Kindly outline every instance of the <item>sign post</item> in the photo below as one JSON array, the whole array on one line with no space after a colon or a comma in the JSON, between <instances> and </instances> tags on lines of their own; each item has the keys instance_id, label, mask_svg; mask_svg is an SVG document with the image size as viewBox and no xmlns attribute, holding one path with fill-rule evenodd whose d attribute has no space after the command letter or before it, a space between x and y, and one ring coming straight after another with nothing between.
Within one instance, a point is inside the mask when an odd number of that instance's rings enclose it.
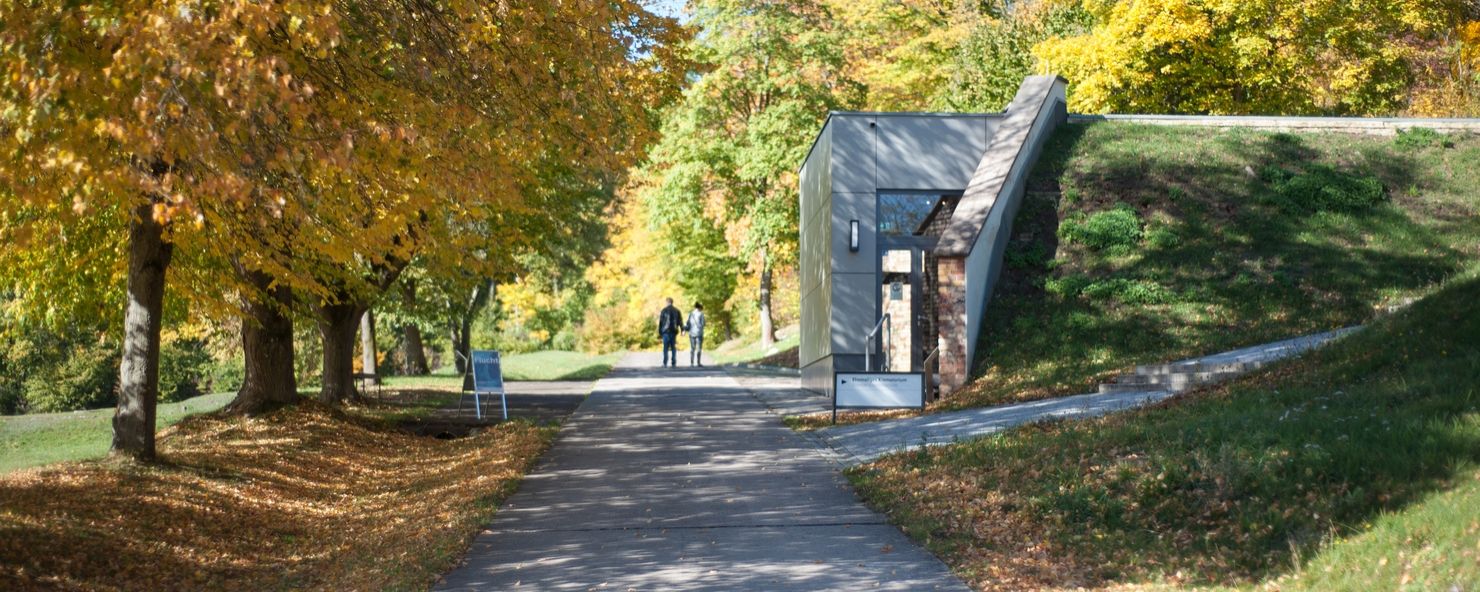
<instances>
[{"instance_id":1,"label":"sign post","mask_svg":"<svg viewBox=\"0 0 1480 592\"><path fill-rule=\"evenodd\" d=\"M473 392L475 399L476 414L478 419L482 420L482 409L480 395L485 394L496 394L500 396L504 421L508 419L506 393L501 368L499 351L475 350L471 352L473 380Z\"/></svg>"},{"instance_id":2,"label":"sign post","mask_svg":"<svg viewBox=\"0 0 1480 592\"><path fill-rule=\"evenodd\" d=\"M925 381L922 373L858 372L838 372L834 374L833 420L835 424L838 409L887 409L914 408L925 409Z\"/></svg>"}]
</instances>

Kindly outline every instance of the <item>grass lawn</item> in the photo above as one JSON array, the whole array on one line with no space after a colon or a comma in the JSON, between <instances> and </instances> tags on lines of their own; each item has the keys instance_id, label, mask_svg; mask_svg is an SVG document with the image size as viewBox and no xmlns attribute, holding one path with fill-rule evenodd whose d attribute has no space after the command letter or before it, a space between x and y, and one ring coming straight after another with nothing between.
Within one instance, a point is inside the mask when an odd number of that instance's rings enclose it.
<instances>
[{"instance_id":1,"label":"grass lawn","mask_svg":"<svg viewBox=\"0 0 1480 592\"><path fill-rule=\"evenodd\" d=\"M1140 364L1174 360L1368 322L1386 306L1397 304L1453 274L1480 252L1480 135L1452 136L1444 143L1340 134L1291 134L1097 123L1062 127L1051 140L1030 179L1029 192L1015 224L1002 279L984 320L974 383L937 405L937 409L990 405L1093 391L1095 384Z\"/></svg>"},{"instance_id":2,"label":"grass lawn","mask_svg":"<svg viewBox=\"0 0 1480 592\"><path fill-rule=\"evenodd\" d=\"M543 351L519 354L505 354L500 357L505 381L563 381L596 380L606 375L623 354L593 354L569 351ZM425 376L387 377L387 386L399 388L461 388L461 376L451 367L445 367Z\"/></svg>"},{"instance_id":3,"label":"grass lawn","mask_svg":"<svg viewBox=\"0 0 1480 592\"><path fill-rule=\"evenodd\" d=\"M375 409L334 410L309 402L252 419L200 416L186 419L162 435L159 445L162 461L152 465L100 460L15 472L0 477L0 589L217 590L426 590L438 575L451 567L554 436L555 429L517 421L500 424L464 438L448 440L416 436L388 426Z\"/></svg>"},{"instance_id":4,"label":"grass lawn","mask_svg":"<svg viewBox=\"0 0 1480 592\"><path fill-rule=\"evenodd\" d=\"M596 380L606 375L623 354L618 353L601 355L567 351L545 351L520 354L513 354L502 357L502 366L505 380L512 381Z\"/></svg>"},{"instance_id":5,"label":"grass lawn","mask_svg":"<svg viewBox=\"0 0 1480 592\"><path fill-rule=\"evenodd\" d=\"M1150 408L1093 420L1041 424L959 444L895 455L848 472L867 501L943 558L978 590L1134 587L1179 589L1208 586L1285 590L1473 590L1480 585L1480 267L1444 283L1429 296L1328 347L1215 388L1190 393Z\"/></svg>"},{"instance_id":6,"label":"grass lawn","mask_svg":"<svg viewBox=\"0 0 1480 592\"><path fill-rule=\"evenodd\" d=\"M0 475L19 469L60 462L102 457L107 454L111 441L113 408L85 411L0 417ZM179 421L188 415L214 411L224 406L234 397L234 393L218 393L192 398L184 401L158 405L157 424L162 429Z\"/></svg>"}]
</instances>

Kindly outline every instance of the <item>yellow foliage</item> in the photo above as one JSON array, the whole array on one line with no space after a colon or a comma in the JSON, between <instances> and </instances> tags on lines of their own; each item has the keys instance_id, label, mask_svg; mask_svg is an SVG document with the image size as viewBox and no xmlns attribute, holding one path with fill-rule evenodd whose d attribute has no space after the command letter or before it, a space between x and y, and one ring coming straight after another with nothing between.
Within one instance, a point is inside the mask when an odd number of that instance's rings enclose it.
<instances>
[{"instance_id":1,"label":"yellow foliage","mask_svg":"<svg viewBox=\"0 0 1480 592\"><path fill-rule=\"evenodd\" d=\"M1464 60L1471 66L1476 68L1480 68L1480 21L1472 21L1459 28L1459 37L1462 49L1461 54Z\"/></svg>"},{"instance_id":2,"label":"yellow foliage","mask_svg":"<svg viewBox=\"0 0 1480 592\"><path fill-rule=\"evenodd\" d=\"M613 211L611 246L588 271L586 276L595 291L582 331L583 348L604 352L650 345L656 342L656 315L666 297L677 297L681 291L666 271L666 257L662 252L660 239L647 224L648 216L643 207L643 200L635 198L632 190L623 193Z\"/></svg>"},{"instance_id":3,"label":"yellow foliage","mask_svg":"<svg viewBox=\"0 0 1480 592\"><path fill-rule=\"evenodd\" d=\"M1445 13L1443 0L1410 0L1403 2L1328 0L1121 0L1112 4L1100 3L1091 8L1101 22L1085 35L1045 40L1033 49L1042 71L1062 73L1070 82L1070 109L1082 112L1253 114L1388 114L1400 108L1410 89L1408 60L1416 50L1413 45L1443 29Z\"/></svg>"}]
</instances>

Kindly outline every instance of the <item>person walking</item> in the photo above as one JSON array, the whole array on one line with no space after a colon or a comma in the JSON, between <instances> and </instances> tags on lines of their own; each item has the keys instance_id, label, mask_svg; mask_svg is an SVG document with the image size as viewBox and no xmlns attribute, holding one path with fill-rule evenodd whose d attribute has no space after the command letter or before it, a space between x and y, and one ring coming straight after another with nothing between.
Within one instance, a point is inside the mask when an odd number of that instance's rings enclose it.
<instances>
[{"instance_id":1,"label":"person walking","mask_svg":"<svg viewBox=\"0 0 1480 592\"><path fill-rule=\"evenodd\" d=\"M697 366L702 367L702 355L705 319L702 304L696 302L688 317L685 328L690 340L691 366Z\"/></svg>"},{"instance_id":2,"label":"person walking","mask_svg":"<svg viewBox=\"0 0 1480 592\"><path fill-rule=\"evenodd\" d=\"M682 328L683 321L681 313L673 304L672 298L666 298L666 305L660 312L658 320L658 331L663 347L663 366L667 367L671 363L675 368L677 361L676 336Z\"/></svg>"}]
</instances>

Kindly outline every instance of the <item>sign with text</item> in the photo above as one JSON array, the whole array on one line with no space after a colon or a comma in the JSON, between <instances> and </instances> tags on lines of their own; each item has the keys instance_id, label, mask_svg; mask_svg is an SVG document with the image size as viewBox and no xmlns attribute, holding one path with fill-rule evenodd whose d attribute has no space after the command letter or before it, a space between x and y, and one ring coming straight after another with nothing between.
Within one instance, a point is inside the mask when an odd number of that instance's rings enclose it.
<instances>
[{"instance_id":1,"label":"sign with text","mask_svg":"<svg viewBox=\"0 0 1480 592\"><path fill-rule=\"evenodd\" d=\"M862 373L841 372L835 373L834 408L922 408L924 404L924 382L922 373Z\"/></svg>"},{"instance_id":2,"label":"sign with text","mask_svg":"<svg viewBox=\"0 0 1480 592\"><path fill-rule=\"evenodd\" d=\"M481 394L499 394L504 420L508 420L507 399L501 369L499 352L486 350L473 350L471 354L471 369L473 377L473 394L477 417L481 420L483 415Z\"/></svg>"},{"instance_id":3,"label":"sign with text","mask_svg":"<svg viewBox=\"0 0 1480 592\"><path fill-rule=\"evenodd\" d=\"M503 379L501 369L499 352L495 351L475 350L471 352L474 381L474 390L481 393L502 393L504 389Z\"/></svg>"}]
</instances>

